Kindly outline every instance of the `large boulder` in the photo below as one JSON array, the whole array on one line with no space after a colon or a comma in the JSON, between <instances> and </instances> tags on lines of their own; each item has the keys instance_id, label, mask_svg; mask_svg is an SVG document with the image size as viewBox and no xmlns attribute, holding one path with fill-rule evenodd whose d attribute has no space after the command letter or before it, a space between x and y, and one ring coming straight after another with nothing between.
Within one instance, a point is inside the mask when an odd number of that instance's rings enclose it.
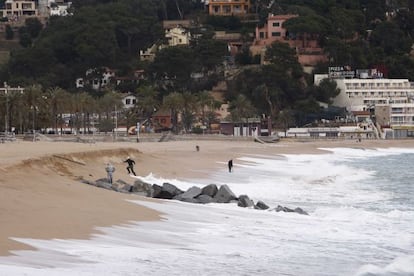
<instances>
[{"instance_id":1,"label":"large boulder","mask_svg":"<svg viewBox=\"0 0 414 276\"><path fill-rule=\"evenodd\" d=\"M195 198L201 194L201 188L194 186L190 188L185 192L174 197L174 199L188 202L192 202L192 201L188 199L193 199ZM196 202L195 200L194 202Z\"/></svg>"},{"instance_id":2,"label":"large boulder","mask_svg":"<svg viewBox=\"0 0 414 276\"><path fill-rule=\"evenodd\" d=\"M152 185L141 180L136 180L133 185L132 190L131 192L136 193L137 193L141 194L145 196L151 197Z\"/></svg>"},{"instance_id":3,"label":"large boulder","mask_svg":"<svg viewBox=\"0 0 414 276\"><path fill-rule=\"evenodd\" d=\"M119 192L128 193L132 191L133 186L130 184L120 179L117 180L117 181L112 184L112 189L117 191Z\"/></svg>"},{"instance_id":4,"label":"large boulder","mask_svg":"<svg viewBox=\"0 0 414 276\"><path fill-rule=\"evenodd\" d=\"M247 195L240 195L238 199L238 206L241 207L253 207L254 205L253 199L252 201Z\"/></svg>"},{"instance_id":5,"label":"large boulder","mask_svg":"<svg viewBox=\"0 0 414 276\"><path fill-rule=\"evenodd\" d=\"M228 203L232 201L233 200L237 200L237 198L236 196L227 185L222 185L214 197L214 198L217 203Z\"/></svg>"},{"instance_id":6,"label":"large boulder","mask_svg":"<svg viewBox=\"0 0 414 276\"><path fill-rule=\"evenodd\" d=\"M161 198L160 196L162 192L162 186L156 185L158 184L153 184L151 187L151 189L150 196L154 198Z\"/></svg>"},{"instance_id":7,"label":"large boulder","mask_svg":"<svg viewBox=\"0 0 414 276\"><path fill-rule=\"evenodd\" d=\"M95 182L97 187L108 189L112 189L112 185L111 184L107 178L103 178L96 180L96 182Z\"/></svg>"},{"instance_id":8,"label":"large boulder","mask_svg":"<svg viewBox=\"0 0 414 276\"><path fill-rule=\"evenodd\" d=\"M216 194L218 192L218 188L216 184L210 184L202 188L201 193L203 195L207 195L213 198Z\"/></svg>"},{"instance_id":9,"label":"large boulder","mask_svg":"<svg viewBox=\"0 0 414 276\"><path fill-rule=\"evenodd\" d=\"M184 193L183 192L182 190L178 189L175 185L168 183L163 183L163 186L161 187L161 191L159 191L159 185L154 184L152 187L153 192L152 193L152 197L157 198L168 199L172 199L180 194Z\"/></svg>"},{"instance_id":10,"label":"large boulder","mask_svg":"<svg viewBox=\"0 0 414 276\"><path fill-rule=\"evenodd\" d=\"M294 209L293 209L279 205L275 208L271 210L273 210L277 212L294 212L299 214L308 215L308 213L302 209L298 207Z\"/></svg>"},{"instance_id":11,"label":"large boulder","mask_svg":"<svg viewBox=\"0 0 414 276\"><path fill-rule=\"evenodd\" d=\"M196 198L197 202L202 204L206 204L211 203L216 201L211 197L212 196L202 194L200 195Z\"/></svg>"},{"instance_id":12,"label":"large boulder","mask_svg":"<svg viewBox=\"0 0 414 276\"><path fill-rule=\"evenodd\" d=\"M254 207L255 209L266 210L270 208L269 206L262 201L258 201Z\"/></svg>"}]
</instances>

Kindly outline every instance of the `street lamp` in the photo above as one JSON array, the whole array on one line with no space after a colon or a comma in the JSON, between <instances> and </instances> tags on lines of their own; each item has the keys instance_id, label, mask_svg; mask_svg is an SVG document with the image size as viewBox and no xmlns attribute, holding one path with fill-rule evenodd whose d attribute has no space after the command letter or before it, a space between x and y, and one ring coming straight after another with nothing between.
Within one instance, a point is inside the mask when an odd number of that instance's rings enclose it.
<instances>
[{"instance_id":1,"label":"street lamp","mask_svg":"<svg viewBox=\"0 0 414 276\"><path fill-rule=\"evenodd\" d=\"M8 97L8 87L7 82L4 82L4 92L6 101L6 105L5 122L5 126L4 131L6 136L8 133L8 128L9 130L8 124L9 118L9 114Z\"/></svg>"},{"instance_id":2,"label":"street lamp","mask_svg":"<svg viewBox=\"0 0 414 276\"><path fill-rule=\"evenodd\" d=\"M35 118L36 112L38 108L37 106L33 106L32 104L31 108L33 112L32 119L32 124L33 138L33 142L35 142L36 141L35 136L36 138L35 127Z\"/></svg>"},{"instance_id":3,"label":"street lamp","mask_svg":"<svg viewBox=\"0 0 414 276\"><path fill-rule=\"evenodd\" d=\"M140 129L141 125L140 122L137 122L136 130L137 134L137 142L139 142L140 136L139 137L140 133Z\"/></svg>"}]
</instances>

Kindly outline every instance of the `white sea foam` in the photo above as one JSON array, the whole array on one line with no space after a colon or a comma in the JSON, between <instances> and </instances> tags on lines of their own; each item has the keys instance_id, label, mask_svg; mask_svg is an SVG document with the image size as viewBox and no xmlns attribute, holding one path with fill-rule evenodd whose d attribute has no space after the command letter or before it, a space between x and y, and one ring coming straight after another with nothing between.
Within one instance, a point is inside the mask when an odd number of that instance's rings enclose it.
<instances>
[{"instance_id":1,"label":"white sea foam","mask_svg":"<svg viewBox=\"0 0 414 276\"><path fill-rule=\"evenodd\" d=\"M328 150L333 153L320 155L248 156L235 160L235 171L229 174L224 163L222 170L213 172L209 179L180 180L176 179L161 179L151 174L140 178L146 182L160 184L169 182L184 190L194 186L202 187L209 183L226 184L238 195L246 194L255 201L262 200L273 208L279 204L291 208L300 207L309 212L310 216L288 213L239 208L236 204L216 204L198 205L172 201L138 203L165 213L163 220L154 222L142 222L121 226L100 229L104 234L94 235L91 240L51 240L15 239L40 249L36 251L16 251L17 256L0 258L0 275L195 275L356 275L360 276L377 275L414 275L414 216L413 189L405 184L404 172L398 172L398 182L387 164L391 156L398 155L402 162L413 160L414 151L405 149L375 149L371 150L336 148ZM400 185L396 191L395 185Z\"/></svg>"}]
</instances>

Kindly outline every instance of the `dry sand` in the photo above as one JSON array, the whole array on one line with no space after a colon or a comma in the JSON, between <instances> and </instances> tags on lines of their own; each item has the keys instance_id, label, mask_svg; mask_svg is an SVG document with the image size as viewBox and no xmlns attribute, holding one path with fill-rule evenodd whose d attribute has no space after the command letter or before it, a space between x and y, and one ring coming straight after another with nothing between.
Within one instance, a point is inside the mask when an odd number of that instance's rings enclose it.
<instances>
[{"instance_id":1,"label":"dry sand","mask_svg":"<svg viewBox=\"0 0 414 276\"><path fill-rule=\"evenodd\" d=\"M226 162L230 159L252 154L323 153L318 147L351 147L366 148L389 147L414 147L414 140L392 141L328 141L314 140L312 141L283 141L273 144L262 144L253 142L225 141L190 141L155 143L104 143L88 144L64 142L17 142L0 144L0 255L10 255L13 250L30 249L27 245L14 241L10 237L47 239L60 238L87 238L97 231L96 227L126 224L131 221L154 220L160 219L160 214L153 210L129 202L128 199L153 200L143 197L118 193L83 184L78 179L94 180L106 177L105 164L110 161L115 165L114 180L121 179L130 183L134 181L127 173L123 160L130 155L136 162L135 172L142 176L152 173L156 176L168 178L186 179L203 178L214 169L226 169ZM200 152L195 151L196 145L200 146Z\"/></svg>"}]
</instances>

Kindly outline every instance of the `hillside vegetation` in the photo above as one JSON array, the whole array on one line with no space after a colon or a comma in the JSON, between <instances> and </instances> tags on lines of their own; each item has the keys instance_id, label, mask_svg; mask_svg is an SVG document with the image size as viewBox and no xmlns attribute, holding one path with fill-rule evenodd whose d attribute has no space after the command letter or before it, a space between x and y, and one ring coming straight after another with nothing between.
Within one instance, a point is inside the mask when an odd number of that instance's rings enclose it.
<instances>
[{"instance_id":1,"label":"hillside vegetation","mask_svg":"<svg viewBox=\"0 0 414 276\"><path fill-rule=\"evenodd\" d=\"M162 105L176 108L182 113L191 113L190 104L184 102L192 96L199 96L201 91L208 90L224 78L223 61L229 54L225 43L212 39L214 30L224 30L242 33L242 50L235 58L240 74L228 82L228 92L224 97L230 103L233 119L268 114L284 125L303 124L315 118L335 116L337 111L330 113L319 108L318 101L329 103L338 92L335 85L328 81L319 87L313 87L313 76L305 73L299 63L293 50L281 43L274 44L265 52L270 65L257 65L258 58L251 55L248 50L254 29L251 19L247 22L235 17L222 18L207 16L203 2L192 0L104 0L74 0L74 16L51 18L45 27L37 32L36 22L30 22L20 33L20 42L23 47L12 51L9 60L1 69L0 78L12 85L28 86L39 85L45 90L49 88L59 88L71 93L80 92L75 89L75 78L84 77L87 69L108 67L116 70L118 76L130 76L134 70L145 70L147 81L120 87L115 86L109 87L120 92L128 92L154 99L151 108ZM292 36L316 38L328 57L329 62L315 66L314 73L326 73L328 66L348 66L360 68L382 67L386 77L412 79L414 75L414 62L411 54L414 35L414 1L356 0L299 0L259 1L255 0L251 11L258 25L263 24L268 14L298 14L299 17L288 20L284 26ZM198 24L190 30L195 36L190 46L170 47L159 51L153 63L139 61L139 51L164 40L162 20L192 18ZM86 87L82 90L94 97L101 97L105 93L97 94ZM140 112L149 115L149 111L142 107ZM181 97L178 105L177 98L177 93ZM194 73L202 77L194 79Z\"/></svg>"}]
</instances>

